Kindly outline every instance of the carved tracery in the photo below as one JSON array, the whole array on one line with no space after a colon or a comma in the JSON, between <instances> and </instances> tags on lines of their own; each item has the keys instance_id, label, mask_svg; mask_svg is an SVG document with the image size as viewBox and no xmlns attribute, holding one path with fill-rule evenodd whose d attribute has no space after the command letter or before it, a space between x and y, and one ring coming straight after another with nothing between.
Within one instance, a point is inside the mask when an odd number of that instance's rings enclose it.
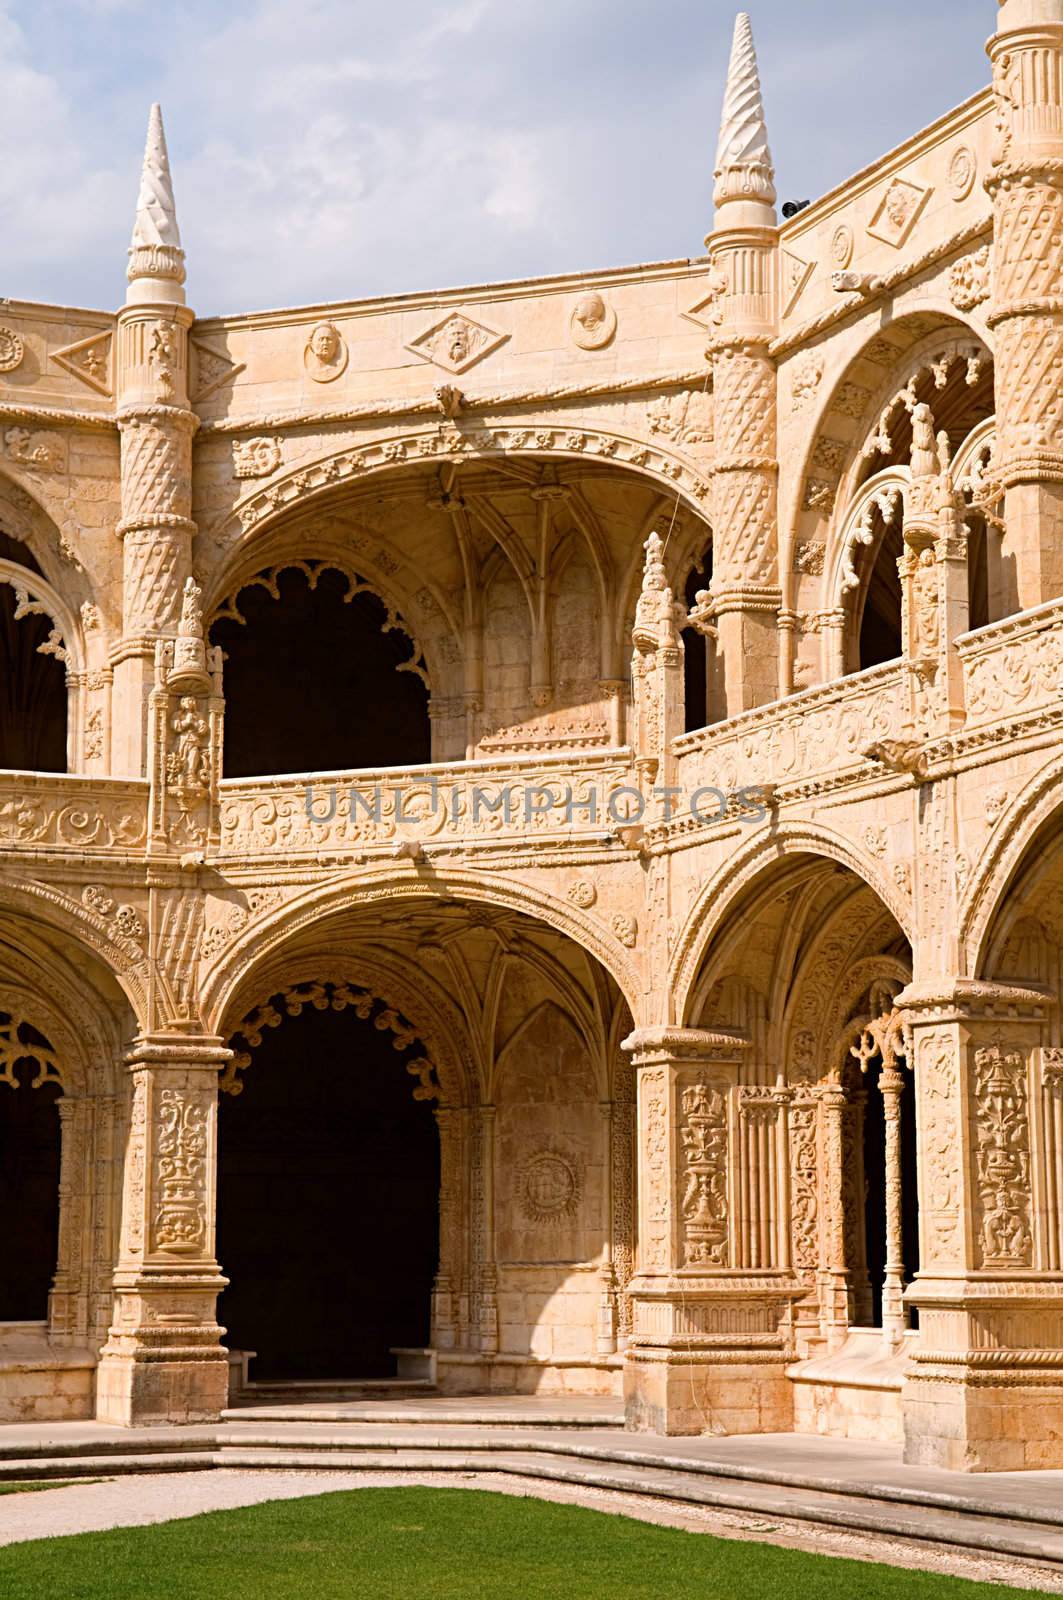
<instances>
[{"instance_id":1,"label":"carved tracery","mask_svg":"<svg viewBox=\"0 0 1063 1600\"><path fill-rule=\"evenodd\" d=\"M400 1053L420 1042L417 1031L399 1012L378 996L348 983L329 981L302 982L270 996L251 1011L233 1032L230 1042L236 1052L222 1075L219 1086L222 1092L237 1096L242 1092L243 1083L239 1075L252 1064L251 1052L261 1044L266 1029L280 1027L285 1015L297 1018L305 1009L341 1011L351 1008L360 1020L371 1021L376 1029L391 1032L393 1048ZM441 1090L433 1062L422 1054L405 1061L406 1071L417 1081L411 1093L416 1101L439 1100Z\"/></svg>"}]
</instances>

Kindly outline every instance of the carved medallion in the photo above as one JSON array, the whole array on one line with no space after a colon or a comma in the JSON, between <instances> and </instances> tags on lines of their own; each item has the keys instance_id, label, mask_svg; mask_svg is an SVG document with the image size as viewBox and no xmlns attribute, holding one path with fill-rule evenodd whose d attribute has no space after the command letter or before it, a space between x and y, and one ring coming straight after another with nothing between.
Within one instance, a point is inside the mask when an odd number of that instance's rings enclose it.
<instances>
[{"instance_id":1,"label":"carved medallion","mask_svg":"<svg viewBox=\"0 0 1063 1600\"><path fill-rule=\"evenodd\" d=\"M521 1169L518 1192L521 1210L528 1219L541 1223L556 1222L575 1215L581 1196L582 1184L577 1165L571 1157L550 1147L535 1153L525 1161Z\"/></svg>"},{"instance_id":2,"label":"carved medallion","mask_svg":"<svg viewBox=\"0 0 1063 1600\"><path fill-rule=\"evenodd\" d=\"M847 224L841 224L835 229L830 242L830 256L833 266L839 270L843 270L849 266L853 256L855 245L855 240L853 229Z\"/></svg>"},{"instance_id":3,"label":"carved medallion","mask_svg":"<svg viewBox=\"0 0 1063 1600\"><path fill-rule=\"evenodd\" d=\"M609 344L615 335L617 324L617 315L598 292L593 292L582 296L576 303L570 315L570 332L573 342L581 349L592 350L601 348Z\"/></svg>"},{"instance_id":4,"label":"carved medallion","mask_svg":"<svg viewBox=\"0 0 1063 1600\"><path fill-rule=\"evenodd\" d=\"M597 892L594 884L587 880L579 880L570 885L568 892L568 898L573 904L582 909L587 909L594 905L597 897Z\"/></svg>"},{"instance_id":5,"label":"carved medallion","mask_svg":"<svg viewBox=\"0 0 1063 1600\"><path fill-rule=\"evenodd\" d=\"M321 322L314 327L304 349L304 365L308 375L315 382L328 383L336 380L345 371L348 361L348 353L346 345L337 328L330 322Z\"/></svg>"},{"instance_id":6,"label":"carved medallion","mask_svg":"<svg viewBox=\"0 0 1063 1600\"><path fill-rule=\"evenodd\" d=\"M889 185L872 218L867 230L870 235L895 248L899 248L908 238L933 191L907 179L895 178Z\"/></svg>"},{"instance_id":7,"label":"carved medallion","mask_svg":"<svg viewBox=\"0 0 1063 1600\"><path fill-rule=\"evenodd\" d=\"M977 174L977 157L970 147L963 145L955 150L950 160L948 170L948 187L951 197L958 202L966 198L973 188Z\"/></svg>"},{"instance_id":8,"label":"carved medallion","mask_svg":"<svg viewBox=\"0 0 1063 1600\"><path fill-rule=\"evenodd\" d=\"M0 327L0 372L12 371L20 365L24 357L24 345L20 336L12 329L5 327Z\"/></svg>"},{"instance_id":9,"label":"carved medallion","mask_svg":"<svg viewBox=\"0 0 1063 1600\"><path fill-rule=\"evenodd\" d=\"M497 333L460 313L452 313L440 321L433 324L405 347L422 359L455 374L462 373L491 354L507 341L509 335Z\"/></svg>"}]
</instances>

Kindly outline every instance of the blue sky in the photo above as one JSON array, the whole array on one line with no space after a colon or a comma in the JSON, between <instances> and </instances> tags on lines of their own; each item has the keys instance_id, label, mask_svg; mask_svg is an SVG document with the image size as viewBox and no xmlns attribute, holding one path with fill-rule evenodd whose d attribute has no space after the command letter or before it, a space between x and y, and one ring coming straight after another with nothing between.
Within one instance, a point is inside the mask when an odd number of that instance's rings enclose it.
<instances>
[{"instance_id":1,"label":"blue sky","mask_svg":"<svg viewBox=\"0 0 1063 1600\"><path fill-rule=\"evenodd\" d=\"M188 264L190 302L201 315L697 255L711 218L711 172L735 5L724 0L390 0L0 0L0 296L109 307L120 302L148 105L162 101ZM996 0L750 0L781 198L813 198L988 82L984 43L995 24Z\"/></svg>"}]
</instances>

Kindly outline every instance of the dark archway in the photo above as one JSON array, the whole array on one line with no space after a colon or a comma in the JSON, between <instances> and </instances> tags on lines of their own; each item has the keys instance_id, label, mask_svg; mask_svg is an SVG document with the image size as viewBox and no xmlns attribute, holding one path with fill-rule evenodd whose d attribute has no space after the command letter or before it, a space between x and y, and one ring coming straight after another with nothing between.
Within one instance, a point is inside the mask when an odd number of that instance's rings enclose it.
<instances>
[{"instance_id":1,"label":"dark archway","mask_svg":"<svg viewBox=\"0 0 1063 1600\"><path fill-rule=\"evenodd\" d=\"M224 771L227 777L424 765L432 759L427 684L418 652L402 623L375 594L335 567L301 563L253 578L212 623L211 639L225 650L224 684L226 703Z\"/></svg>"},{"instance_id":2,"label":"dark archway","mask_svg":"<svg viewBox=\"0 0 1063 1600\"><path fill-rule=\"evenodd\" d=\"M19 616L20 604L14 587L6 583L0 584L0 769L65 772L67 768L67 692L65 667L55 655L41 653L41 647L48 645L56 627L52 619L35 611ZM40 575L40 568L25 545L0 532L0 558L17 564L30 573Z\"/></svg>"},{"instance_id":3,"label":"dark archway","mask_svg":"<svg viewBox=\"0 0 1063 1600\"><path fill-rule=\"evenodd\" d=\"M703 633L692 627L683 630L684 653L685 731L693 732L707 725L710 720L709 673L709 641ZM697 564L689 574L685 586L684 597L688 611L695 609L699 593L709 590L712 576L712 547L709 543Z\"/></svg>"},{"instance_id":4,"label":"dark archway","mask_svg":"<svg viewBox=\"0 0 1063 1600\"><path fill-rule=\"evenodd\" d=\"M892 524L883 528L877 512L875 522L881 531L873 567L868 581L859 630L859 670L864 670L899 658L903 653L902 630L902 593L898 565L904 547L900 528Z\"/></svg>"},{"instance_id":5,"label":"dark archway","mask_svg":"<svg viewBox=\"0 0 1063 1600\"><path fill-rule=\"evenodd\" d=\"M431 1104L413 1097L418 1083L403 1067L414 1046L398 1054L392 1033L350 1007L341 1010L304 1003L295 1014L278 999L277 1025L267 1027L244 1074L240 1094L220 1096L217 1253L231 1285L223 1294L219 1314L230 1348L257 1351L253 1379L369 1378L394 1374L393 1348L428 1346L431 1293L438 1260L439 1138Z\"/></svg>"},{"instance_id":6,"label":"dark archway","mask_svg":"<svg viewBox=\"0 0 1063 1600\"><path fill-rule=\"evenodd\" d=\"M61 1138L58 1104L62 1090L57 1078L47 1075L54 1058L48 1041L29 1024L7 1014L0 1014L0 1214L4 1219L0 1257L0 1322L46 1320L58 1253Z\"/></svg>"}]
</instances>

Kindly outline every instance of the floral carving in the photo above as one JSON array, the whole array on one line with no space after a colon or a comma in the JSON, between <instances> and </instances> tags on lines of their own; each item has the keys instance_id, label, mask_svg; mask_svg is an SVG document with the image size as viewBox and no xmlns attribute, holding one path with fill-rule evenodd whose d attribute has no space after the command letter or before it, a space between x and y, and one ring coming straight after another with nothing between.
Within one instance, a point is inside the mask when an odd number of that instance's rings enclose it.
<instances>
[{"instance_id":1,"label":"floral carving","mask_svg":"<svg viewBox=\"0 0 1063 1600\"><path fill-rule=\"evenodd\" d=\"M24 344L20 335L10 328L0 326L0 372L6 372L14 370L22 363L24 356Z\"/></svg>"},{"instance_id":2,"label":"floral carving","mask_svg":"<svg viewBox=\"0 0 1063 1600\"><path fill-rule=\"evenodd\" d=\"M205 1250L207 1233L206 1204L206 1169L208 1150L208 1110L202 1094L164 1086L158 1096L155 1137L155 1196L152 1234L154 1249L169 1254L201 1254Z\"/></svg>"},{"instance_id":3,"label":"floral carving","mask_svg":"<svg viewBox=\"0 0 1063 1600\"><path fill-rule=\"evenodd\" d=\"M680 1211L683 1240L683 1264L689 1266L726 1266L728 1259L727 1152L727 1087L707 1079L687 1084L680 1092Z\"/></svg>"}]
</instances>

